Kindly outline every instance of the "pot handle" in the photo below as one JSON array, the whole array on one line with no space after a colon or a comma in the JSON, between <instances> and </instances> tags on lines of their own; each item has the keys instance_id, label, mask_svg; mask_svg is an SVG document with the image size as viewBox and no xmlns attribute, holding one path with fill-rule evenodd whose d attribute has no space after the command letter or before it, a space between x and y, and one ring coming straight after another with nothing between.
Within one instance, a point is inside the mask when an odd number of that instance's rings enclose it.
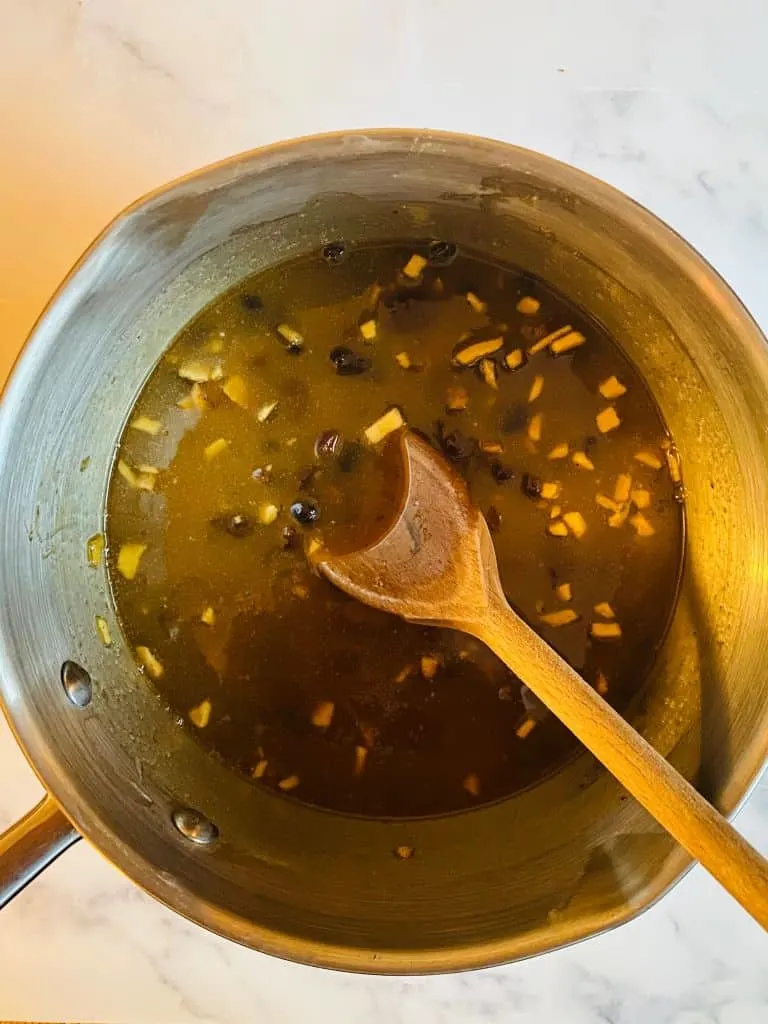
<instances>
[{"instance_id":1,"label":"pot handle","mask_svg":"<svg viewBox=\"0 0 768 1024\"><path fill-rule=\"evenodd\" d=\"M0 836L0 909L4 906L62 853L81 837L50 795L46 795L33 809Z\"/></svg>"}]
</instances>

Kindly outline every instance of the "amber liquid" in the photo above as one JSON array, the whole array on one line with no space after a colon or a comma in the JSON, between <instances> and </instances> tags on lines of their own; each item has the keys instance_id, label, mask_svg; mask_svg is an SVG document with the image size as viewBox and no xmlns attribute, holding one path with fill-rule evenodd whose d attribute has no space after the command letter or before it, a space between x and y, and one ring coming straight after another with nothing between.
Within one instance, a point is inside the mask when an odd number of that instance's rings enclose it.
<instances>
[{"instance_id":1,"label":"amber liquid","mask_svg":"<svg viewBox=\"0 0 768 1024\"><path fill-rule=\"evenodd\" d=\"M150 649L164 670L153 682L181 724L212 754L282 797L349 813L390 817L443 813L497 800L536 783L573 757L577 743L486 648L459 633L410 625L351 600L311 571L304 550L311 536L328 545L355 543L381 530L392 496L381 446L366 443L364 431L391 406L456 462L491 526L505 592L512 605L615 706L624 710L642 686L673 611L683 551L684 518L679 485L666 466L668 433L649 391L620 348L595 321L529 274L443 249L413 282L401 275L414 247L394 244L352 250L336 261L315 253L270 269L218 299L186 326L148 379L128 422L142 415L163 425L154 436L126 426L118 454L127 466L156 468L154 490L141 490L115 471L108 494L108 563L118 615L128 644ZM642 514L655 532L641 537L629 520L612 528L595 495L611 496L621 473L651 497ZM542 350L512 372L503 367L503 355L567 324L585 335L585 343L558 358ZM504 336L504 348L493 356L496 388L475 369L452 365L453 348L467 331L474 337ZM583 513L585 535L551 536L552 505ZM147 545L133 580L117 571L118 551L128 541ZM620 638L596 639L589 634L605 601L622 629ZM216 378L201 382L189 409L191 380L181 375L191 360L202 361ZM362 372L341 372L329 354L340 345L362 359ZM601 435L595 417L612 404L622 420L616 429ZM579 619L556 629L541 616L571 607ZM598 386L614 375L627 393L607 402ZM297 352L275 330L284 323L304 338ZM466 409L448 412L449 388L466 393ZM525 316L515 308L524 296L539 300L539 312ZM542 501L538 492L547 481L560 484L559 497ZM373 318L377 337L366 343L359 324ZM541 414L541 440L529 438L532 415ZM585 452L595 469L574 465L572 451ZM312 722L322 704L331 708L329 725ZM643 450L659 458L661 469L636 461ZM527 401L536 376L544 377L541 396ZM566 442L570 456L553 461L547 455ZM468 290L488 306L479 312L467 299ZM567 582L573 599L564 601L556 587ZM233 375L243 387L225 394ZM202 727L199 708L210 705Z\"/></svg>"}]
</instances>

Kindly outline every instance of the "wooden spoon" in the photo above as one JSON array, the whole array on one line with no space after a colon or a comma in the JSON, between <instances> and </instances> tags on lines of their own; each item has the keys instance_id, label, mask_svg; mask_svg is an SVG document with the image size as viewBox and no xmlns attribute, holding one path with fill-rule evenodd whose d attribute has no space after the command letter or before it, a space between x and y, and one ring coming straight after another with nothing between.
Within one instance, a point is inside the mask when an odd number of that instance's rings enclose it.
<instances>
[{"instance_id":1,"label":"wooden spoon","mask_svg":"<svg viewBox=\"0 0 768 1024\"><path fill-rule=\"evenodd\" d=\"M471 504L464 481L428 444L413 434L405 433L399 438L405 469L404 496L395 521L384 536L366 549L338 556L323 554L315 561L320 571L340 588L365 603L413 622L456 629L474 636L488 645L666 830L724 886L763 927L768 930L768 864L701 795L508 606L502 591L493 544L483 515Z\"/></svg>"}]
</instances>

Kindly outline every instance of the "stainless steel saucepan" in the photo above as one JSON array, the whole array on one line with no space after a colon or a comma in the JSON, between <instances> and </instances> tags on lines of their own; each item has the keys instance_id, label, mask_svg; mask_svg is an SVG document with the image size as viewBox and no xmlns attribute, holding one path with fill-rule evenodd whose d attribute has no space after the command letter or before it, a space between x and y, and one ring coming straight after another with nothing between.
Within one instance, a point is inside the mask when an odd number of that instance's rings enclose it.
<instances>
[{"instance_id":1,"label":"stainless steel saucepan","mask_svg":"<svg viewBox=\"0 0 768 1024\"><path fill-rule=\"evenodd\" d=\"M300 961L360 971L423 972L483 966L545 951L623 922L656 900L688 867L687 857L586 754L541 785L495 805L460 814L409 822L371 821L310 809L252 785L209 757L167 713L120 639L104 570L87 566L86 539L103 527L105 491L116 442L133 400L170 339L201 307L249 273L334 239L445 238L533 270L598 317L621 343L649 383L680 448L686 473L688 536L681 595L668 638L632 717L644 734L724 812L733 812L758 774L768 751L768 431L768 348L759 330L725 284L685 242L643 209L606 185L542 156L487 140L442 134L376 131L299 140L241 156L179 181L138 203L113 222L79 262L36 326L0 406L0 694L12 728L50 796L0 840L0 902L6 900L81 834L146 891L206 928L258 949ZM96 614L107 617L117 642L106 650L93 627ZM405 863L391 854L402 843L417 850Z\"/></svg>"}]
</instances>

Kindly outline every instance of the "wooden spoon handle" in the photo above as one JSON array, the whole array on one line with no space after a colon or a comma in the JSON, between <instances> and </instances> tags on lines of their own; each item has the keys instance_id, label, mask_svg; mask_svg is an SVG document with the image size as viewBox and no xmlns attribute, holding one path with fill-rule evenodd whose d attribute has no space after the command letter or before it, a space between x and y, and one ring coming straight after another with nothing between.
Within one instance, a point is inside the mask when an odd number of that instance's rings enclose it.
<instances>
[{"instance_id":1,"label":"wooden spoon handle","mask_svg":"<svg viewBox=\"0 0 768 1024\"><path fill-rule=\"evenodd\" d=\"M694 858L768 931L768 862L644 739L499 598L485 619L470 631L483 640L642 805Z\"/></svg>"}]
</instances>

